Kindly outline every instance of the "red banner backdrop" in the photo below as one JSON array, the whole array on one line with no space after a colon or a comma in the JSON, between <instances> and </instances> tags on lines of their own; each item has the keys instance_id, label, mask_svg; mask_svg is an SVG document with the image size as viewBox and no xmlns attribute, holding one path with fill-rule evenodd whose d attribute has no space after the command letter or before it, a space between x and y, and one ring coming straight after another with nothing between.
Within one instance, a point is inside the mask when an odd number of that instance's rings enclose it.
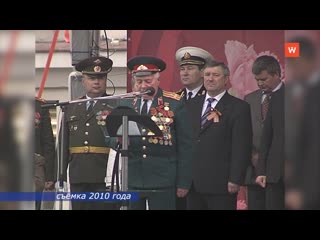
<instances>
[{"instance_id":1,"label":"red banner backdrop","mask_svg":"<svg viewBox=\"0 0 320 240\"><path fill-rule=\"evenodd\" d=\"M161 75L161 87L166 90L177 91L182 87L179 77L179 69L175 59L175 53L177 49L186 46L191 46L200 47L210 52L216 60L222 61L228 64L231 72L231 80L230 85L235 95L241 98L247 93L257 89L256 83L251 72L251 67L253 62L256 57L262 54L271 54L276 56L284 69L284 31L280 30L272 31L274 30L128 30L128 58L138 55L150 55L162 58L167 64L167 68ZM130 76L128 76L128 91L131 91L130 80Z\"/></svg>"}]
</instances>

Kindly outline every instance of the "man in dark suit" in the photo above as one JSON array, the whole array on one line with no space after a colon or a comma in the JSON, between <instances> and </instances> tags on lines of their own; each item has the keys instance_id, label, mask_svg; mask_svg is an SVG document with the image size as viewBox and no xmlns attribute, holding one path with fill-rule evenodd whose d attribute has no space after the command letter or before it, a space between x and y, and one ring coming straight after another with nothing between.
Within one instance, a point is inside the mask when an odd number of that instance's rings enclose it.
<instances>
[{"instance_id":1,"label":"man in dark suit","mask_svg":"<svg viewBox=\"0 0 320 240\"><path fill-rule=\"evenodd\" d=\"M40 106L46 102L44 100L36 97L35 100L35 167L34 172L36 191L41 192L45 189L54 189L54 183L56 179L55 172L55 145L53 133L49 111L47 108L43 108ZM41 201L36 201L36 210L40 210L41 205Z\"/></svg>"},{"instance_id":2,"label":"man in dark suit","mask_svg":"<svg viewBox=\"0 0 320 240\"><path fill-rule=\"evenodd\" d=\"M189 112L193 113L191 117L194 133L193 137L194 151L192 165L192 186L187 198L187 207L192 210L221 209L236 210L237 204L237 193L244 182L246 170L249 164L249 160L251 155L252 137L252 130L249 104L244 101L230 95L226 90L226 88L230 73L228 68L224 63L218 62L207 63L204 72L204 85L207 90L207 94L192 100L188 103Z\"/></svg>"},{"instance_id":3,"label":"man in dark suit","mask_svg":"<svg viewBox=\"0 0 320 240\"><path fill-rule=\"evenodd\" d=\"M256 175L257 173L256 181L260 186L266 189L266 210L280 210L284 209L284 137L284 96L285 90L283 82L276 88L280 89L273 92L272 95L268 112L267 112L262 133L260 148L260 155L256 169Z\"/></svg>"},{"instance_id":4,"label":"man in dark suit","mask_svg":"<svg viewBox=\"0 0 320 240\"><path fill-rule=\"evenodd\" d=\"M176 93L163 90L159 88L160 80L160 73L165 69L166 65L164 61L158 58L149 56L138 56L131 58L128 62L128 67L140 91L144 91L151 87L155 89L153 96L144 95L129 102L129 105L136 111L142 115L148 115L157 125L164 135L161 137L151 137L147 129L143 128L141 130L144 136L130 138L128 166L128 183L129 189L139 191L139 201L130 203L130 208L134 210L142 210L146 209L146 201L150 210L160 210L158 209L172 210L176 210L176 196L181 198L186 196L191 184L191 167L192 145L191 139L192 133L184 102L180 101L180 96Z\"/></svg>"},{"instance_id":5,"label":"man in dark suit","mask_svg":"<svg viewBox=\"0 0 320 240\"><path fill-rule=\"evenodd\" d=\"M176 60L179 64L180 68L180 78L181 82L184 86L184 88L179 90L176 94L179 94L184 101L186 101L195 97L205 95L207 91L203 85L203 69L207 61L213 60L213 56L208 52L203 49L195 47L188 46L178 49L176 52Z\"/></svg>"},{"instance_id":6,"label":"man in dark suit","mask_svg":"<svg viewBox=\"0 0 320 240\"><path fill-rule=\"evenodd\" d=\"M264 107L265 101L269 101L270 96L272 92L277 90L280 86L281 69L278 61L274 57L265 55L257 58L253 64L252 68L252 72L254 75L258 85L259 89L245 96L244 100L250 104L253 135L253 148L251 162L247 170L245 183L247 187L247 202L249 210L265 210L265 190L255 182L256 176L256 169L259 156L260 144L262 133L263 123L265 119L266 110L264 112Z\"/></svg>"},{"instance_id":7,"label":"man in dark suit","mask_svg":"<svg viewBox=\"0 0 320 240\"><path fill-rule=\"evenodd\" d=\"M180 79L182 83L185 87L177 92L181 97L181 100L187 103L189 100L206 94L206 90L203 84L203 69L206 63L213 60L213 56L208 52L200 48L194 47L184 47L176 50L176 60L179 65L180 69L179 74L180 72ZM176 201L176 205L177 210L186 210L187 208L186 197L182 198L177 197Z\"/></svg>"},{"instance_id":8,"label":"man in dark suit","mask_svg":"<svg viewBox=\"0 0 320 240\"><path fill-rule=\"evenodd\" d=\"M115 105L113 100L89 100L81 102L70 104L65 107L64 157L65 162L64 165L65 171L64 176L69 165L69 177L71 192L86 192L105 191L105 181L108 156L110 148L106 147L105 138L103 128L106 126L104 121ZM80 99L88 99L106 96L106 88L107 74L111 71L113 62L109 58L101 57L92 57L81 61L75 67L77 71L82 72L83 76L82 82L87 94ZM74 201L72 204L72 210L92 210L105 209L106 205L102 202L81 202Z\"/></svg>"}]
</instances>

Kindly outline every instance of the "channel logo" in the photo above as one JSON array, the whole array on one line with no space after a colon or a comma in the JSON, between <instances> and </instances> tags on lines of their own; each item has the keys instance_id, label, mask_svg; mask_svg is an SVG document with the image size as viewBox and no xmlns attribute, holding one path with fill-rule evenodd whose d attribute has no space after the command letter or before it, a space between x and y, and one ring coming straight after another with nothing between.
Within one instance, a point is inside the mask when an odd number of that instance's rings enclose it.
<instances>
[{"instance_id":1,"label":"channel logo","mask_svg":"<svg viewBox=\"0 0 320 240\"><path fill-rule=\"evenodd\" d=\"M296 58L300 56L300 52L299 43L295 42L287 42L289 43L285 43L285 57L290 58Z\"/></svg>"}]
</instances>

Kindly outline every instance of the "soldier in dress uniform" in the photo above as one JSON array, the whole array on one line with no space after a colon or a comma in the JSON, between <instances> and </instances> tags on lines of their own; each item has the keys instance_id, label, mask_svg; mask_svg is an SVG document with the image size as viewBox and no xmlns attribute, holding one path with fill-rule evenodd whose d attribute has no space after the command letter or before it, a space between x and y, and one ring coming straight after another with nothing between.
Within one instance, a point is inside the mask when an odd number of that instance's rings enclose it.
<instances>
[{"instance_id":1,"label":"soldier in dress uniform","mask_svg":"<svg viewBox=\"0 0 320 240\"><path fill-rule=\"evenodd\" d=\"M213 56L208 52L200 48L187 46L179 49L176 52L176 61L178 62L180 69L180 78L181 82L184 86L184 88L179 90L176 94L179 94L184 101L188 100L197 96L201 96L206 94L206 90L203 84L203 69L206 63L206 62L214 60Z\"/></svg>"},{"instance_id":2,"label":"soldier in dress uniform","mask_svg":"<svg viewBox=\"0 0 320 240\"><path fill-rule=\"evenodd\" d=\"M71 192L89 192L106 191L105 183L108 155L110 150L105 143L105 119L114 107L114 100L102 99L104 100L95 100L70 104L65 107L64 159L68 163L64 163L65 169L64 175L69 164L69 177ZM106 88L107 74L111 71L113 63L111 59L104 57L92 57L81 61L75 67L77 71L82 72L83 77L82 82L87 94L80 99L88 99L106 96ZM90 202L74 201L72 204L72 210L91 210L106 209L107 204L100 202Z\"/></svg>"},{"instance_id":3,"label":"soldier in dress uniform","mask_svg":"<svg viewBox=\"0 0 320 240\"><path fill-rule=\"evenodd\" d=\"M47 108L42 108L41 105L46 101L37 97L35 99L35 164L34 168L35 188L36 192L41 192L45 189L54 189L54 183L56 179L54 167L55 165L55 144L49 111ZM40 210L41 205L41 201L36 201L36 210Z\"/></svg>"},{"instance_id":4,"label":"soldier in dress uniform","mask_svg":"<svg viewBox=\"0 0 320 240\"><path fill-rule=\"evenodd\" d=\"M176 209L176 196L183 197L187 195L191 182L191 161L192 151L191 140L192 134L190 124L187 118L187 114L184 103L180 100L180 96L175 93L163 90L159 87L160 81L160 73L165 69L166 65L164 61L155 57L147 56L138 56L129 60L127 64L130 71L141 91L145 91L152 86L156 92L151 96L145 95L134 99L129 103L132 108L139 113L148 115L157 125L163 134L163 137L152 137L147 129L142 128L141 132L146 135L139 138L135 137L130 138L128 167L128 186L130 190L136 190L140 192L139 201L130 203L130 209L141 210L146 209L146 199L150 210L159 209L168 209L172 210Z\"/></svg>"}]
</instances>

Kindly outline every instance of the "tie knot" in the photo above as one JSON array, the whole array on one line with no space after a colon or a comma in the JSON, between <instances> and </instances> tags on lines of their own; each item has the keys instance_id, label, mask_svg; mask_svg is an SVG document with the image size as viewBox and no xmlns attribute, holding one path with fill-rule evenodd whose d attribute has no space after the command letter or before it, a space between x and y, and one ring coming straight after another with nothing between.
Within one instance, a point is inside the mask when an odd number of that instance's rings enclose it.
<instances>
[{"instance_id":1,"label":"tie knot","mask_svg":"<svg viewBox=\"0 0 320 240\"><path fill-rule=\"evenodd\" d=\"M189 92L188 95L188 100L192 98L193 93L191 92Z\"/></svg>"},{"instance_id":2,"label":"tie knot","mask_svg":"<svg viewBox=\"0 0 320 240\"><path fill-rule=\"evenodd\" d=\"M270 99L271 95L271 93L264 93L265 97L269 99Z\"/></svg>"},{"instance_id":3,"label":"tie knot","mask_svg":"<svg viewBox=\"0 0 320 240\"><path fill-rule=\"evenodd\" d=\"M208 98L207 100L210 104L215 101L215 98Z\"/></svg>"},{"instance_id":4,"label":"tie knot","mask_svg":"<svg viewBox=\"0 0 320 240\"><path fill-rule=\"evenodd\" d=\"M95 101L91 100L89 102L88 100L87 107L87 111L90 112L93 110L93 106L94 102Z\"/></svg>"}]
</instances>

